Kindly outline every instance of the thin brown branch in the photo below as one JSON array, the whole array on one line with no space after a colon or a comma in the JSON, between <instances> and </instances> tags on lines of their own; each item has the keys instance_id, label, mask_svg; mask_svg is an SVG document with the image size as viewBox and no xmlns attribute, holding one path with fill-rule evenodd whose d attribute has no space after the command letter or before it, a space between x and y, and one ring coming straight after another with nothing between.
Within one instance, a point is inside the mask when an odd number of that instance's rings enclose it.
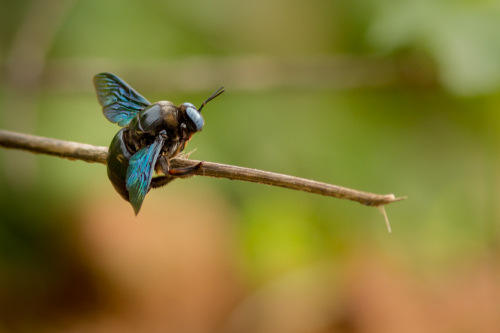
<instances>
[{"instance_id":1,"label":"thin brown branch","mask_svg":"<svg viewBox=\"0 0 500 333\"><path fill-rule=\"evenodd\" d=\"M392 194L383 195L366 192L292 176L260 170L204 161L203 167L196 171L196 175L247 181L297 190L339 198L352 200L370 206L380 206L405 199L405 197L396 197ZM81 160L86 162L106 164L108 148L73 142L30 135L8 131L0 130L0 147L24 150L31 152L51 155L76 160ZM179 158L171 159L171 164L176 167L197 165L200 161Z\"/></svg>"}]
</instances>

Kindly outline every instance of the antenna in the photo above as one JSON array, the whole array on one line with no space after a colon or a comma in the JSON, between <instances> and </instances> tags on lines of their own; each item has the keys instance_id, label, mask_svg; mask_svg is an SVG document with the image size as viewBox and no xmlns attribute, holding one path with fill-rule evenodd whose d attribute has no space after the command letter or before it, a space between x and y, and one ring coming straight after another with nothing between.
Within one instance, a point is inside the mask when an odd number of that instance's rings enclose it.
<instances>
[{"instance_id":1,"label":"antenna","mask_svg":"<svg viewBox=\"0 0 500 333\"><path fill-rule=\"evenodd\" d=\"M212 100L223 93L225 91L223 86L216 91L202 104L198 110L198 112L202 113L201 112L202 108L210 101Z\"/></svg>"}]
</instances>

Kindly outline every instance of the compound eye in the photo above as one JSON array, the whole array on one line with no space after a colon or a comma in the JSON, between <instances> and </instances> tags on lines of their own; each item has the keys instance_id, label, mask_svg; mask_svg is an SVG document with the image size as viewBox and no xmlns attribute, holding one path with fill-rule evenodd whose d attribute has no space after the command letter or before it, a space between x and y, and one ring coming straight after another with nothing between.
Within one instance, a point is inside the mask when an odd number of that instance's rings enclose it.
<instances>
[{"instance_id":1,"label":"compound eye","mask_svg":"<svg viewBox=\"0 0 500 333\"><path fill-rule=\"evenodd\" d=\"M191 103L187 102L182 104L185 106L187 107L185 108L192 108L196 110L196 107Z\"/></svg>"},{"instance_id":2,"label":"compound eye","mask_svg":"<svg viewBox=\"0 0 500 333\"><path fill-rule=\"evenodd\" d=\"M201 131L204 125L204 120L202 116L196 109L193 105L193 107L188 106L186 110L186 113L188 117L192 122L195 125L196 131ZM185 103L184 105L188 104L189 103Z\"/></svg>"}]
</instances>

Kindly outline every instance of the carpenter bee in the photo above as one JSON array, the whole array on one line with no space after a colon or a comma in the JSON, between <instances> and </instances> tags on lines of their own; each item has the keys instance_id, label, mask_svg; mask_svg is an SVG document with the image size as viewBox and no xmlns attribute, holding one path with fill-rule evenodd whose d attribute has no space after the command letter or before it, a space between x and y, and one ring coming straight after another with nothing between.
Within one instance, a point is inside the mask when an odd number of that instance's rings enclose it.
<instances>
[{"instance_id":1,"label":"carpenter bee","mask_svg":"<svg viewBox=\"0 0 500 333\"><path fill-rule=\"evenodd\" d=\"M204 125L204 120L201 114L202 108L210 101L225 91L223 87L214 92L198 109L192 103L184 103L177 107L171 101L160 101L152 104L116 75L109 73L99 73L94 78L94 84L99 102L101 106L105 117L110 121L124 127L115 136L110 145L107 160L107 170L108 176L115 189L123 198L131 203L136 215L140 210L145 196L150 189L166 185L176 177L187 176L202 167L202 162L192 167L170 168L169 160L183 150L193 134L201 131Z\"/></svg>"}]
</instances>

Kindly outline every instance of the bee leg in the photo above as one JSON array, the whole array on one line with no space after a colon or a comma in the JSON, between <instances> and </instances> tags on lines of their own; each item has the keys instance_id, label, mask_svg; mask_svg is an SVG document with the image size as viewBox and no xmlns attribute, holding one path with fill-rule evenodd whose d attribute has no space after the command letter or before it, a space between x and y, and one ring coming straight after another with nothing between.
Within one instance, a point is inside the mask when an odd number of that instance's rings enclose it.
<instances>
[{"instance_id":1,"label":"bee leg","mask_svg":"<svg viewBox=\"0 0 500 333\"><path fill-rule=\"evenodd\" d=\"M193 166L173 169L168 168L169 162L165 159L161 158L159 161L163 172L164 170L164 165L163 161L165 161L167 167L167 171L165 176L161 176L153 178L151 182L150 188L158 188L166 185L175 179L179 177L188 177L194 172L198 170L202 167L203 161Z\"/></svg>"},{"instance_id":2,"label":"bee leg","mask_svg":"<svg viewBox=\"0 0 500 333\"><path fill-rule=\"evenodd\" d=\"M186 177L190 175L201 168L203 161L193 166L174 168L170 168L170 164L168 160L164 154L158 160L157 168L161 170L165 176L163 176L168 178L177 177ZM164 178L162 177L156 177L159 178Z\"/></svg>"},{"instance_id":3,"label":"bee leg","mask_svg":"<svg viewBox=\"0 0 500 333\"><path fill-rule=\"evenodd\" d=\"M161 176L152 179L150 187L153 188L158 188L166 185L176 178L177 177L169 176Z\"/></svg>"},{"instance_id":4,"label":"bee leg","mask_svg":"<svg viewBox=\"0 0 500 333\"><path fill-rule=\"evenodd\" d=\"M182 167L168 170L168 174L177 177L183 177L191 175L194 172L198 170L202 167L203 162L200 162L194 166Z\"/></svg>"},{"instance_id":5,"label":"bee leg","mask_svg":"<svg viewBox=\"0 0 500 333\"><path fill-rule=\"evenodd\" d=\"M156 188L161 187L166 185L176 178L176 177L169 175L170 164L169 163L167 158L163 155L161 156L160 156L157 163L156 168L157 173L163 173L164 175L153 178L150 185L150 188Z\"/></svg>"},{"instance_id":6,"label":"bee leg","mask_svg":"<svg viewBox=\"0 0 500 333\"><path fill-rule=\"evenodd\" d=\"M158 164L157 164L164 175L168 175L169 173L170 165L167 159L163 154L158 160Z\"/></svg>"}]
</instances>

